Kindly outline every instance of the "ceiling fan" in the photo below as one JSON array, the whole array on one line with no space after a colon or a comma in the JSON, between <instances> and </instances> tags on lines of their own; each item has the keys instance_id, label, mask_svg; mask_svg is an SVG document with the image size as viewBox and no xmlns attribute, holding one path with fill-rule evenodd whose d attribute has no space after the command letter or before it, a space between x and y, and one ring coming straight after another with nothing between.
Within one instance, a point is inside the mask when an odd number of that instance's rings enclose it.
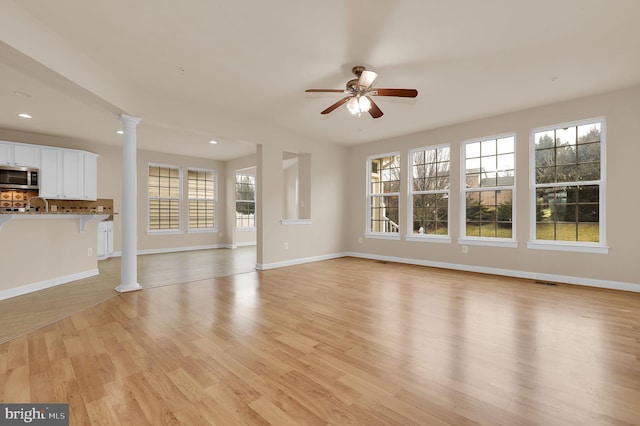
<instances>
[{"instance_id":1,"label":"ceiling fan","mask_svg":"<svg viewBox=\"0 0 640 426\"><path fill-rule=\"evenodd\" d=\"M418 94L418 90L410 89L372 88L372 86L378 74L372 71L367 70L362 66L354 66L352 71L356 78L348 81L344 90L338 89L308 89L304 92L318 92L343 93L348 95L330 106L321 112L321 114L328 114L342 105L346 103L348 109L352 114L360 116L364 112L368 112L375 119L381 117L383 113L371 97L374 96L385 96L415 98Z\"/></svg>"}]
</instances>

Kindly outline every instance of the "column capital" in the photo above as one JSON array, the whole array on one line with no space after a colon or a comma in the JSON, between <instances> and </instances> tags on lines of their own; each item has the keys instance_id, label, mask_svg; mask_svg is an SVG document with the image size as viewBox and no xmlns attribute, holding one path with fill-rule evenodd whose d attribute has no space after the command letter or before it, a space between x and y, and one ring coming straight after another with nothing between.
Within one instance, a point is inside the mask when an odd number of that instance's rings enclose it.
<instances>
[{"instance_id":1,"label":"column capital","mask_svg":"<svg viewBox=\"0 0 640 426\"><path fill-rule=\"evenodd\" d=\"M122 121L124 125L137 126L137 124L143 119L136 117L123 114L120 114L118 117L120 121Z\"/></svg>"}]
</instances>

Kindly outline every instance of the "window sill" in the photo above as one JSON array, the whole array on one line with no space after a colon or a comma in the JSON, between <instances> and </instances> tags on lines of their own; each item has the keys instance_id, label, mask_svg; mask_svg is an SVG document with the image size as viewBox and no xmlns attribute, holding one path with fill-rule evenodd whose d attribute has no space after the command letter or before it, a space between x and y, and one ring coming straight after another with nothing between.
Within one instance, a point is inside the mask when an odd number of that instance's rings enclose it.
<instances>
[{"instance_id":1,"label":"window sill","mask_svg":"<svg viewBox=\"0 0 640 426\"><path fill-rule=\"evenodd\" d=\"M576 252L586 253L608 254L609 250L608 246L585 243L566 242L548 241L543 242L541 241L532 241L527 243L527 249L559 251Z\"/></svg>"},{"instance_id":2,"label":"window sill","mask_svg":"<svg viewBox=\"0 0 640 426\"><path fill-rule=\"evenodd\" d=\"M217 232L217 228L191 228L187 230L187 233L191 234L204 233L213 233Z\"/></svg>"},{"instance_id":3,"label":"window sill","mask_svg":"<svg viewBox=\"0 0 640 426\"><path fill-rule=\"evenodd\" d=\"M177 230L147 230L147 235L172 235L181 234L185 233L181 230L179 229Z\"/></svg>"},{"instance_id":4,"label":"window sill","mask_svg":"<svg viewBox=\"0 0 640 426\"><path fill-rule=\"evenodd\" d=\"M451 237L442 235L420 235L412 234L405 237L406 241L414 241L432 243L451 243Z\"/></svg>"},{"instance_id":5,"label":"window sill","mask_svg":"<svg viewBox=\"0 0 640 426\"><path fill-rule=\"evenodd\" d=\"M364 237L366 238L377 239L396 240L400 240L400 236L399 233L365 233Z\"/></svg>"},{"instance_id":6,"label":"window sill","mask_svg":"<svg viewBox=\"0 0 640 426\"><path fill-rule=\"evenodd\" d=\"M256 230L256 228L254 227L246 227L242 228L236 228L236 231L239 232L255 232Z\"/></svg>"},{"instance_id":7,"label":"window sill","mask_svg":"<svg viewBox=\"0 0 640 426\"><path fill-rule=\"evenodd\" d=\"M281 222L282 225L308 225L312 224L312 220L310 219L282 219Z\"/></svg>"},{"instance_id":8,"label":"window sill","mask_svg":"<svg viewBox=\"0 0 640 426\"><path fill-rule=\"evenodd\" d=\"M475 238L468 237L464 238L458 238L458 244L463 245L489 246L498 247L511 248L515 248L518 246L518 242L514 240L510 239L498 238Z\"/></svg>"}]
</instances>

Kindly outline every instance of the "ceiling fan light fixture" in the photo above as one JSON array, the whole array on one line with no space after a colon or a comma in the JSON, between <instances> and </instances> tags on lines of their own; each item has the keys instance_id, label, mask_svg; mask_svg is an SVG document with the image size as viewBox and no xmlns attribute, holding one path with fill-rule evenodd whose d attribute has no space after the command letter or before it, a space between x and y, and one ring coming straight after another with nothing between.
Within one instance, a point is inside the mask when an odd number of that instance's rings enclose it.
<instances>
[{"instance_id":1,"label":"ceiling fan light fixture","mask_svg":"<svg viewBox=\"0 0 640 426\"><path fill-rule=\"evenodd\" d=\"M366 97L357 95L359 96L353 96L346 104L348 109L351 114L355 115L359 115L364 112L368 112L371 108L371 103Z\"/></svg>"}]
</instances>

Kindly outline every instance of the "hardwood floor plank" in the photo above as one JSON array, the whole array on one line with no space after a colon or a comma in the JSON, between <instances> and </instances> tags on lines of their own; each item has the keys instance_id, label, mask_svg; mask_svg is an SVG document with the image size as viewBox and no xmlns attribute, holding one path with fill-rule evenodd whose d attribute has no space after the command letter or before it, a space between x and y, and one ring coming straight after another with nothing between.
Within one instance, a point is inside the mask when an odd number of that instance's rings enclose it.
<instances>
[{"instance_id":1,"label":"hardwood floor plank","mask_svg":"<svg viewBox=\"0 0 640 426\"><path fill-rule=\"evenodd\" d=\"M72 425L104 424L231 424L502 425L634 425L640 418L640 294L564 285L542 287L525 280L358 259L344 258L278 269L165 285L118 295L0 345L0 396L3 402L69 402ZM163 263L160 269L170 276L186 278L181 263ZM161 256L162 262L186 260L184 256ZM195 266L195 276L208 268Z\"/></svg>"}]
</instances>

